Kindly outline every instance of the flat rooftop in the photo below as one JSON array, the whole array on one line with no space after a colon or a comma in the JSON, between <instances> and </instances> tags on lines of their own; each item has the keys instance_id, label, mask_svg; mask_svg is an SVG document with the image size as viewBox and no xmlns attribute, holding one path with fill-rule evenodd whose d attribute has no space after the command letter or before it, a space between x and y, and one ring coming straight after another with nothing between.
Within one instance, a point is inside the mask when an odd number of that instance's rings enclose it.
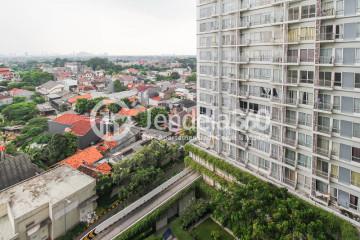
<instances>
[{"instance_id":1,"label":"flat rooftop","mask_svg":"<svg viewBox=\"0 0 360 240\"><path fill-rule=\"evenodd\" d=\"M16 219L48 203L55 204L92 183L96 181L93 178L69 167L64 165L62 165L40 175L0 192L0 203L9 203L14 219Z\"/></svg>"}]
</instances>

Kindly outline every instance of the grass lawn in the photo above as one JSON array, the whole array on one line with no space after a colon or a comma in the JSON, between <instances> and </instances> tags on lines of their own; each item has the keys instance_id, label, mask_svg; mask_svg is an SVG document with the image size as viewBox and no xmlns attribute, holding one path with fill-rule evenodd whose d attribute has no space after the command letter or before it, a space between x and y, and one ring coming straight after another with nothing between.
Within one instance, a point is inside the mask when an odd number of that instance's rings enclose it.
<instances>
[{"instance_id":1,"label":"grass lawn","mask_svg":"<svg viewBox=\"0 0 360 240\"><path fill-rule=\"evenodd\" d=\"M196 240L211 240L212 238L211 233L215 231L218 232L221 240L234 240L234 238L225 231L217 224L209 218L202 223L191 231L191 233L182 229L181 225L180 220L181 219L177 218L168 225L171 229L174 236L179 240L194 240L193 236L197 236ZM155 237L162 237L163 232L164 234L165 229L153 235L146 239L147 240L153 240L157 238Z\"/></svg>"},{"instance_id":2,"label":"grass lawn","mask_svg":"<svg viewBox=\"0 0 360 240\"><path fill-rule=\"evenodd\" d=\"M221 240L233 240L234 238L220 227L220 226L209 218L202 223L191 231L192 235L198 236L197 237L197 239L200 240L207 240L212 239L211 233L214 232L218 232Z\"/></svg>"}]
</instances>

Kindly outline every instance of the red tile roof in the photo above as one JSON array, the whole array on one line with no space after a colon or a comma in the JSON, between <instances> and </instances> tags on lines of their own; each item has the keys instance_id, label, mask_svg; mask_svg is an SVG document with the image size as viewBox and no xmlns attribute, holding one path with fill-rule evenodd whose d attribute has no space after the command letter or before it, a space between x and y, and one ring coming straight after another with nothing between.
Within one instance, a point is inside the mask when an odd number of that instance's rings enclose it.
<instances>
[{"instance_id":1,"label":"red tile roof","mask_svg":"<svg viewBox=\"0 0 360 240\"><path fill-rule=\"evenodd\" d=\"M97 170L103 174L110 174L112 169L112 167L107 163L103 163L97 166L96 167Z\"/></svg>"},{"instance_id":2,"label":"red tile roof","mask_svg":"<svg viewBox=\"0 0 360 240\"><path fill-rule=\"evenodd\" d=\"M0 68L0 73L9 73L10 71L10 69L8 68Z\"/></svg>"},{"instance_id":3,"label":"red tile roof","mask_svg":"<svg viewBox=\"0 0 360 240\"><path fill-rule=\"evenodd\" d=\"M137 90L140 92L144 92L148 89L153 87L150 86L143 85L139 86L138 85Z\"/></svg>"},{"instance_id":4,"label":"red tile roof","mask_svg":"<svg viewBox=\"0 0 360 240\"><path fill-rule=\"evenodd\" d=\"M72 104L76 103L78 99L86 99L88 100L92 98L91 94L86 94L78 96L68 99L68 102Z\"/></svg>"},{"instance_id":5,"label":"red tile roof","mask_svg":"<svg viewBox=\"0 0 360 240\"><path fill-rule=\"evenodd\" d=\"M74 123L71 127L71 132L77 136L85 136L91 129L91 124L90 119L83 119Z\"/></svg>"},{"instance_id":6,"label":"red tile roof","mask_svg":"<svg viewBox=\"0 0 360 240\"><path fill-rule=\"evenodd\" d=\"M159 96L155 96L157 97L152 97L152 100L159 101L161 101L161 97Z\"/></svg>"},{"instance_id":7,"label":"red tile roof","mask_svg":"<svg viewBox=\"0 0 360 240\"><path fill-rule=\"evenodd\" d=\"M134 117L141 113L146 111L146 108L145 107L141 107L141 108L130 109L126 108L122 108L119 113L121 116Z\"/></svg>"},{"instance_id":8,"label":"red tile roof","mask_svg":"<svg viewBox=\"0 0 360 240\"><path fill-rule=\"evenodd\" d=\"M9 91L10 95L14 96L14 95L24 92L24 90L22 89L16 88L14 88Z\"/></svg>"},{"instance_id":9,"label":"red tile roof","mask_svg":"<svg viewBox=\"0 0 360 240\"><path fill-rule=\"evenodd\" d=\"M58 124L68 125L70 126L81 120L83 120L88 119L84 116L75 114L65 114L53 120L55 122L60 123Z\"/></svg>"},{"instance_id":10,"label":"red tile roof","mask_svg":"<svg viewBox=\"0 0 360 240\"><path fill-rule=\"evenodd\" d=\"M103 155L98 151L97 147L93 146L83 150L84 151L80 151L64 160L61 162L72 167L76 169L78 169L81 165L85 164L86 165L92 165L103 158Z\"/></svg>"}]
</instances>

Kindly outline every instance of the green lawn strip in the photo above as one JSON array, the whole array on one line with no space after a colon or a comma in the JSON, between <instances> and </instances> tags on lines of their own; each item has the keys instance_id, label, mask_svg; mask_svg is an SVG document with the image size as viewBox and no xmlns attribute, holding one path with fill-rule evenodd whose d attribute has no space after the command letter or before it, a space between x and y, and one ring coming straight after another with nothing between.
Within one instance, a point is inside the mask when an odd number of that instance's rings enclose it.
<instances>
[{"instance_id":1,"label":"green lawn strip","mask_svg":"<svg viewBox=\"0 0 360 240\"><path fill-rule=\"evenodd\" d=\"M216 223L210 218L209 218L203 222L199 225L194 228L191 232L194 237L194 235L196 236L198 240L208 240L213 238L212 235L213 232L217 232L219 235L221 240L231 240L235 239L220 226Z\"/></svg>"},{"instance_id":2,"label":"green lawn strip","mask_svg":"<svg viewBox=\"0 0 360 240\"><path fill-rule=\"evenodd\" d=\"M191 240L193 239L190 234L190 233L184 230L181 225L180 219L179 218L170 223L170 227L173 233L176 237L179 240Z\"/></svg>"}]
</instances>

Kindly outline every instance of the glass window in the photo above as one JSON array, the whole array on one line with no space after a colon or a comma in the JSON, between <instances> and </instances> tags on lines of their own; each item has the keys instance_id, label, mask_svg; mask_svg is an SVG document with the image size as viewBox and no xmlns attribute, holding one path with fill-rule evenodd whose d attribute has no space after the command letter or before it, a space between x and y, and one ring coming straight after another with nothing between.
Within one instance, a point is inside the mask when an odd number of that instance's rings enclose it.
<instances>
[{"instance_id":1,"label":"glass window","mask_svg":"<svg viewBox=\"0 0 360 240\"><path fill-rule=\"evenodd\" d=\"M340 131L340 121L336 119L333 119L333 132L335 133L339 133Z\"/></svg>"},{"instance_id":2,"label":"glass window","mask_svg":"<svg viewBox=\"0 0 360 240\"><path fill-rule=\"evenodd\" d=\"M298 165L303 167L308 168L310 169L312 164L311 165L312 160L313 159L309 156L304 155L299 153L298 156Z\"/></svg>"},{"instance_id":3,"label":"glass window","mask_svg":"<svg viewBox=\"0 0 360 240\"><path fill-rule=\"evenodd\" d=\"M354 113L360 113L360 98L354 98Z\"/></svg>"},{"instance_id":4,"label":"glass window","mask_svg":"<svg viewBox=\"0 0 360 240\"><path fill-rule=\"evenodd\" d=\"M334 85L340 87L342 86L342 73L336 72L335 74L335 78Z\"/></svg>"},{"instance_id":5,"label":"glass window","mask_svg":"<svg viewBox=\"0 0 360 240\"><path fill-rule=\"evenodd\" d=\"M352 170L351 175L351 184L355 186L360 187L360 173L354 172Z\"/></svg>"},{"instance_id":6,"label":"glass window","mask_svg":"<svg viewBox=\"0 0 360 240\"><path fill-rule=\"evenodd\" d=\"M315 5L309 5L307 6L302 6L301 9L301 18L310 18L315 17Z\"/></svg>"},{"instance_id":7,"label":"glass window","mask_svg":"<svg viewBox=\"0 0 360 240\"><path fill-rule=\"evenodd\" d=\"M360 124L358 123L353 123L353 137L360 138Z\"/></svg>"},{"instance_id":8,"label":"glass window","mask_svg":"<svg viewBox=\"0 0 360 240\"><path fill-rule=\"evenodd\" d=\"M360 88L360 73L355 73L355 88Z\"/></svg>"},{"instance_id":9,"label":"glass window","mask_svg":"<svg viewBox=\"0 0 360 240\"><path fill-rule=\"evenodd\" d=\"M307 147L311 147L312 145L312 137L308 135L301 133L299 133L299 140L298 138L299 145L305 146Z\"/></svg>"},{"instance_id":10,"label":"glass window","mask_svg":"<svg viewBox=\"0 0 360 240\"><path fill-rule=\"evenodd\" d=\"M357 148L353 147L352 150L352 161L359 163L360 163L360 148Z\"/></svg>"},{"instance_id":11,"label":"glass window","mask_svg":"<svg viewBox=\"0 0 360 240\"><path fill-rule=\"evenodd\" d=\"M331 168L331 177L334 178L338 178L339 176L339 167L336 165L332 165Z\"/></svg>"}]
</instances>

